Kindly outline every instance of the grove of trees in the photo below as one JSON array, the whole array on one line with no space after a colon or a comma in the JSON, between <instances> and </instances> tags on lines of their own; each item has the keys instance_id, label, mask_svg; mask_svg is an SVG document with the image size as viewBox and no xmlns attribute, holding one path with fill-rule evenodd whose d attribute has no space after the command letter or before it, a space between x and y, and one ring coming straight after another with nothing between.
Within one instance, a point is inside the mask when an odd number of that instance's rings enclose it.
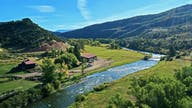
<instances>
[{"instance_id":1,"label":"grove of trees","mask_svg":"<svg viewBox=\"0 0 192 108\"><path fill-rule=\"evenodd\" d=\"M133 79L132 82L131 87L131 91L127 93L130 93L136 98L133 103L133 100L131 100L123 98L120 94L118 94L111 99L109 106L109 108L114 108L112 107L119 108L133 108L137 107L142 108L191 108L192 106L192 68L191 66L189 67L184 67L183 69L179 70L175 73L175 77L161 77L157 76L147 77L138 77Z\"/></svg>"}]
</instances>

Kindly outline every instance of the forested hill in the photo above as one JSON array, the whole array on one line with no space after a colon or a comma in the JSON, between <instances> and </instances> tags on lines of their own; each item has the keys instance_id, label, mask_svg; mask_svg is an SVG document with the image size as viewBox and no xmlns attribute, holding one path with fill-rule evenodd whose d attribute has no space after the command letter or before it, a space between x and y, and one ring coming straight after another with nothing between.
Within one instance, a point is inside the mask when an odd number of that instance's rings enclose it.
<instances>
[{"instance_id":1,"label":"forested hill","mask_svg":"<svg viewBox=\"0 0 192 108\"><path fill-rule=\"evenodd\" d=\"M184 5L186 6L179 7L162 13L149 15L139 16L131 18L116 21L93 25L80 29L60 34L60 36L67 38L124 38L138 36L146 37L148 36L153 37L157 37L168 36L177 34L178 35L185 35L185 36L190 33L191 35L192 23L192 5Z\"/></svg>"},{"instance_id":2,"label":"forested hill","mask_svg":"<svg viewBox=\"0 0 192 108\"><path fill-rule=\"evenodd\" d=\"M48 43L53 40L55 41L59 41L61 40L50 32L40 27L36 24L32 22L29 18L26 18L18 21L4 22L0 23L0 47L6 48L17 49L27 50L39 48L42 44L47 43Z\"/></svg>"}]
</instances>

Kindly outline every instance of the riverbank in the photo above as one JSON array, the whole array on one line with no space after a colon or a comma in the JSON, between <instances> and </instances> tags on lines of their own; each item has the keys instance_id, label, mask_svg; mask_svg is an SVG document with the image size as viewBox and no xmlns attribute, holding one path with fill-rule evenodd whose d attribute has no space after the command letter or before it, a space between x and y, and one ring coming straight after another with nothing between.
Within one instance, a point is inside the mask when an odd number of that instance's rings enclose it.
<instances>
[{"instance_id":1,"label":"riverbank","mask_svg":"<svg viewBox=\"0 0 192 108\"><path fill-rule=\"evenodd\" d=\"M79 81L75 83L68 84L66 85L70 85L60 92L57 92L50 96L44 99L39 102L33 104L30 108L36 108L46 106L46 105L56 107L62 107L60 108L66 107L73 103L74 102L74 98L80 93L89 91L94 88L93 87L101 84L105 82L106 82L121 78L121 77L133 72L150 67L156 64L158 62L156 61L144 61L140 59L142 59L144 55L140 53L134 51L118 50L112 50L101 47L91 47L93 49L98 51L97 53L93 53L95 54L99 57L107 58L112 57L114 58L112 59L118 61L118 65L122 65L119 63L125 63L125 65L119 66L117 68L117 64L115 63L104 69L111 68L109 67L114 66L116 67L110 69L115 69L115 70L119 68L124 69L125 66L126 70L123 71L129 70L127 72L117 73L112 71L110 72L104 71L96 73L94 72L85 74L84 76L78 75L76 79L72 80L73 81ZM53 104L51 100L51 99L55 99L55 101ZM120 57L122 54L123 56L124 58ZM136 70L135 71L135 67L138 67ZM103 79L104 75L106 78ZM61 101L65 103L60 103ZM100 55L100 54L104 54L101 56ZM110 78L110 77L114 77L115 78ZM89 81L89 80L93 80L94 81ZM121 55L119 56L118 56L120 53ZM138 65L140 64L144 64L142 65ZM56 100L58 99L62 99L60 100ZM70 81L66 82L69 83ZM90 49L90 46L88 46L89 47ZM91 51L93 50L88 50ZM116 74L118 75L113 75ZM110 79L107 78L109 77ZM84 86L81 85L83 84Z\"/></svg>"},{"instance_id":2,"label":"riverbank","mask_svg":"<svg viewBox=\"0 0 192 108\"><path fill-rule=\"evenodd\" d=\"M110 86L101 91L97 92L91 92L87 94L84 101L76 103L75 103L70 107L74 108L78 106L78 108L91 108L89 107L96 108L106 108L108 105L110 100L114 95L118 93L125 98L128 98L134 101L135 98L130 94L127 95L127 94L130 89L129 89L132 77L141 77L139 76L149 77L155 75L156 75L159 77L173 77L176 69L181 69L182 67L190 65L190 62L185 60L174 60L176 61L166 62L168 61L163 61L159 63L155 66L149 69L148 69L138 72L131 74L123 78L113 82Z\"/></svg>"},{"instance_id":3,"label":"riverbank","mask_svg":"<svg viewBox=\"0 0 192 108\"><path fill-rule=\"evenodd\" d=\"M132 63L143 59L145 55L139 52L134 51L132 50L128 50L130 51L122 49L116 50L109 49L105 47L101 47L87 46L86 44L85 48L85 52L87 52L92 53L105 60L112 61L114 61L109 64L111 65L105 66L104 67L94 70L93 70L87 73L88 75L98 72L104 71L110 68L126 64Z\"/></svg>"},{"instance_id":4,"label":"riverbank","mask_svg":"<svg viewBox=\"0 0 192 108\"><path fill-rule=\"evenodd\" d=\"M82 77L81 72L75 73L74 78L70 79L71 80L66 80L65 84L63 85L67 86L77 82L82 78L88 75L92 74L96 72L103 71L109 68L117 66L118 65L113 65L117 62L121 64L125 64L140 60L141 59L145 56L137 52L132 51L116 50L111 50L104 47L99 47L85 46L86 53L87 52L89 52L95 54L99 57L103 59L104 60L109 61L107 60L111 59L112 63L110 62L108 66L101 66L101 67L94 70L89 71L84 75ZM0 83L0 85L2 85L0 93L3 92L14 90L16 88L20 88L21 90L25 90L31 88L35 85L39 84L39 82L29 81L27 82L30 82L29 86L26 84L24 83L28 81L22 80L22 83L19 83L15 84L14 81L4 82L6 83ZM7 74L10 70L16 66L17 66L18 63L20 63L18 59L20 57L15 57L15 60L13 61L18 61L13 63L9 61L4 62L2 61L0 65L0 75L13 75L11 74ZM15 75L25 74L27 72L19 72L17 73L12 73ZM5 79L4 78L0 78L0 82L2 80L4 81ZM119 57L122 55L123 55L123 57ZM41 61L37 61L38 63ZM30 58L33 59L33 57ZM33 54L35 53L30 53ZM120 56L117 55L119 54ZM34 61L36 61L35 59ZM26 89L23 89L24 88Z\"/></svg>"},{"instance_id":5,"label":"riverbank","mask_svg":"<svg viewBox=\"0 0 192 108\"><path fill-rule=\"evenodd\" d=\"M80 79L89 75L100 71L105 70L109 68L124 64L125 64L137 61L142 59L144 55L140 53L132 51L118 50L114 50L108 49L104 47L98 47L86 46L86 49L85 47L86 52L93 53L97 55L98 57L104 59L102 60L113 61L109 66L105 66L101 68L99 68L93 71L89 72L85 73L87 74L81 75L81 73L74 74L76 75L70 79L68 79L62 84L64 85L63 88L65 88L67 86L71 85L80 81ZM12 65L4 71L3 72L2 74L6 74L12 67L11 67ZM8 91L9 90L13 90L12 89L17 88L17 86L21 86L18 84L13 87L15 88L9 87ZM2 88L2 91L7 90L7 89ZM6 67L2 67L2 71L4 68ZM95 50L96 52L96 53L94 52ZM6 85L9 86L9 85L10 84ZM28 87L31 88L33 87ZM56 92L53 94L54 95ZM14 64L13 66L15 66ZM1 84L3 84L2 82Z\"/></svg>"},{"instance_id":6,"label":"riverbank","mask_svg":"<svg viewBox=\"0 0 192 108\"><path fill-rule=\"evenodd\" d=\"M83 75L81 75L81 72L74 73L72 78L63 85L68 86L78 82L83 78L89 75L99 72L106 71L108 69L119 66L126 64L129 64L143 59L145 55L146 54L141 53L137 51L131 50L120 49L116 50L108 49L108 48L104 46L102 47L90 46L86 45L85 48L85 52L95 54L95 55L103 60L108 61L107 65L100 66L100 67L94 70L88 71Z\"/></svg>"}]
</instances>

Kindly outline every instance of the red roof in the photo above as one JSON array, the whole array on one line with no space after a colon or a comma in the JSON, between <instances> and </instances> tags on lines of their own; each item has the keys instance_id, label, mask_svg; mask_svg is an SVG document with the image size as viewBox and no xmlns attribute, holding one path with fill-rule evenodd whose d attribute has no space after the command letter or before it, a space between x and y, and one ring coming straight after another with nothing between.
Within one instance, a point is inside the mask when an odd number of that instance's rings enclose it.
<instances>
[{"instance_id":1,"label":"red roof","mask_svg":"<svg viewBox=\"0 0 192 108\"><path fill-rule=\"evenodd\" d=\"M27 65L35 64L36 63L30 60L27 60L23 62Z\"/></svg>"},{"instance_id":2,"label":"red roof","mask_svg":"<svg viewBox=\"0 0 192 108\"><path fill-rule=\"evenodd\" d=\"M83 53L81 56L85 58L89 58L87 59L92 58L96 57L96 55L88 53Z\"/></svg>"}]
</instances>

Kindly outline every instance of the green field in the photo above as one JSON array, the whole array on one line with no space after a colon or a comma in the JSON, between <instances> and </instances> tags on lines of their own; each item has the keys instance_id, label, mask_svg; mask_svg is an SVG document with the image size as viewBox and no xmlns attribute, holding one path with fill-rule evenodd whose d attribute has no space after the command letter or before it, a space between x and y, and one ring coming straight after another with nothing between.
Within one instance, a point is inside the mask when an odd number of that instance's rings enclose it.
<instances>
[{"instance_id":1,"label":"green field","mask_svg":"<svg viewBox=\"0 0 192 108\"><path fill-rule=\"evenodd\" d=\"M13 67L17 66L17 64L13 63L11 64L0 64L0 75L3 75L8 73Z\"/></svg>"},{"instance_id":2,"label":"green field","mask_svg":"<svg viewBox=\"0 0 192 108\"><path fill-rule=\"evenodd\" d=\"M4 83L0 83L0 94L4 92L17 89L18 90L25 90L29 88L31 88L39 83L36 83L38 82L23 80L13 80L15 81L11 81Z\"/></svg>"},{"instance_id":3,"label":"green field","mask_svg":"<svg viewBox=\"0 0 192 108\"><path fill-rule=\"evenodd\" d=\"M100 58L108 60L112 60L113 62L110 66L98 69L91 72L90 73L101 71L102 71L111 67L113 67L129 63L137 61L143 59L144 56L145 55L134 51L128 51L120 49L121 50L114 50L108 49L105 47L99 47L89 46L85 46L85 51L96 55Z\"/></svg>"},{"instance_id":4,"label":"green field","mask_svg":"<svg viewBox=\"0 0 192 108\"><path fill-rule=\"evenodd\" d=\"M38 84L37 82L24 80L18 80L10 81L9 78L0 78L0 93L2 93L8 91L17 89L18 90L25 90L34 86ZM6 62L2 64L1 62L0 67L0 76L9 75L15 75L22 74L27 73L23 71L15 73L8 73L12 68L17 66L19 64L10 62L6 63Z\"/></svg>"},{"instance_id":5,"label":"green field","mask_svg":"<svg viewBox=\"0 0 192 108\"><path fill-rule=\"evenodd\" d=\"M6 64L0 64L0 76L3 75L12 75L25 74L26 72L25 71L21 71L16 73L9 73L10 70L18 65L19 64L13 63L9 63L11 64L8 63Z\"/></svg>"},{"instance_id":6,"label":"green field","mask_svg":"<svg viewBox=\"0 0 192 108\"><path fill-rule=\"evenodd\" d=\"M24 80L19 80L9 81L9 78L0 78L0 82L2 82L4 83L0 83L0 93L2 93L8 91L17 89L18 90L25 90L34 86L38 84L37 82ZM14 67L18 65L15 63L11 63L9 64L0 64L0 76L7 75L12 75L17 74L17 75L19 74L23 74L26 73L22 71L20 72L8 74L7 73ZM3 81L7 81L8 82L3 82Z\"/></svg>"},{"instance_id":7,"label":"green field","mask_svg":"<svg viewBox=\"0 0 192 108\"><path fill-rule=\"evenodd\" d=\"M107 88L102 91L98 92L93 92L88 94L86 100L80 103L80 108L106 108L108 104L110 99L116 94L118 93L125 97L125 98L134 100L134 97L129 94L127 96L127 92L130 90L128 88L130 87L131 79L134 77L144 76L145 77L149 77L152 75L157 75L160 77L173 77L176 69L180 69L184 66L190 65L190 62L186 61L178 60L174 61L168 62L163 61L159 63L159 64L149 69L138 72L127 76L121 79L114 82L111 86ZM76 105L72 106L75 107L75 106Z\"/></svg>"}]
</instances>

